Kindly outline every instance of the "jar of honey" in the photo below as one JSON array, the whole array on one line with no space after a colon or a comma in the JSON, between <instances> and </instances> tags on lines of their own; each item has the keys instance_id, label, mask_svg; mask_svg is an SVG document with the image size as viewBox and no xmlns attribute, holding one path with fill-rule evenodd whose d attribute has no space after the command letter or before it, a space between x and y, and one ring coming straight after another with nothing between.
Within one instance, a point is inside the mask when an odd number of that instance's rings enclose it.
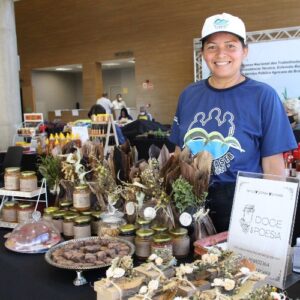
<instances>
[{"instance_id":1,"label":"jar of honey","mask_svg":"<svg viewBox=\"0 0 300 300\"><path fill-rule=\"evenodd\" d=\"M19 203L17 209L17 219L18 223L24 223L31 219L32 215L33 211L34 213L34 208L32 203Z\"/></svg>"},{"instance_id":2,"label":"jar of honey","mask_svg":"<svg viewBox=\"0 0 300 300\"><path fill-rule=\"evenodd\" d=\"M59 207L62 211L63 210L69 211L73 204L72 201L64 199L65 200L61 200L59 203Z\"/></svg>"},{"instance_id":3,"label":"jar of honey","mask_svg":"<svg viewBox=\"0 0 300 300\"><path fill-rule=\"evenodd\" d=\"M17 222L17 206L16 202L12 201L7 201L9 202L5 202L2 209L2 217L3 221L8 222Z\"/></svg>"},{"instance_id":4,"label":"jar of honey","mask_svg":"<svg viewBox=\"0 0 300 300\"><path fill-rule=\"evenodd\" d=\"M178 227L180 228L175 228L170 230L170 233L172 237L173 251L173 255L177 258L183 258L188 256L190 251L190 239L188 235L188 231L186 228Z\"/></svg>"},{"instance_id":5,"label":"jar of honey","mask_svg":"<svg viewBox=\"0 0 300 300\"><path fill-rule=\"evenodd\" d=\"M74 238L76 239L86 237L90 237L91 235L91 224L90 226L91 218L88 216L79 216L74 219Z\"/></svg>"},{"instance_id":6,"label":"jar of honey","mask_svg":"<svg viewBox=\"0 0 300 300\"><path fill-rule=\"evenodd\" d=\"M37 177L35 172L33 171L23 171L25 172L21 172L20 181L20 191L27 192L31 192L35 190L37 190Z\"/></svg>"},{"instance_id":7,"label":"jar of honey","mask_svg":"<svg viewBox=\"0 0 300 300\"><path fill-rule=\"evenodd\" d=\"M4 181L4 188L7 190L11 190L18 191L20 188L20 168L15 167L5 168Z\"/></svg>"},{"instance_id":8,"label":"jar of honey","mask_svg":"<svg viewBox=\"0 0 300 300\"><path fill-rule=\"evenodd\" d=\"M98 231L101 218L101 213L103 212L99 211L93 211L91 215L92 219L91 220L91 231L92 235L98 235Z\"/></svg>"},{"instance_id":9,"label":"jar of honey","mask_svg":"<svg viewBox=\"0 0 300 300\"><path fill-rule=\"evenodd\" d=\"M120 230L119 237L123 239L125 239L134 244L135 236L135 232L136 228L135 225L131 224L127 224L120 226Z\"/></svg>"},{"instance_id":10,"label":"jar of honey","mask_svg":"<svg viewBox=\"0 0 300 300\"><path fill-rule=\"evenodd\" d=\"M167 257L171 258L173 254L173 249L172 240L170 235L165 233L160 233L153 236L153 240L151 244L151 254L153 253L159 256Z\"/></svg>"},{"instance_id":11,"label":"jar of honey","mask_svg":"<svg viewBox=\"0 0 300 300\"><path fill-rule=\"evenodd\" d=\"M70 239L74 238L74 221L79 215L79 214L69 212L71 213L67 213L64 215L63 226L63 234L66 239Z\"/></svg>"},{"instance_id":12,"label":"jar of honey","mask_svg":"<svg viewBox=\"0 0 300 300\"><path fill-rule=\"evenodd\" d=\"M73 203L74 209L75 207L77 211L85 211L90 210L91 205L90 198L90 191L87 185L78 185L80 186L76 186L73 193Z\"/></svg>"},{"instance_id":13,"label":"jar of honey","mask_svg":"<svg viewBox=\"0 0 300 300\"><path fill-rule=\"evenodd\" d=\"M52 221L56 229L61 233L63 233L63 222L64 216L66 213L66 211L60 210L57 211L52 214Z\"/></svg>"},{"instance_id":14,"label":"jar of honey","mask_svg":"<svg viewBox=\"0 0 300 300\"><path fill-rule=\"evenodd\" d=\"M52 222L52 217L53 213L59 210L59 208L57 207L51 206L53 207L47 207L44 209L43 218L43 219L47 221Z\"/></svg>"},{"instance_id":15,"label":"jar of honey","mask_svg":"<svg viewBox=\"0 0 300 300\"><path fill-rule=\"evenodd\" d=\"M135 253L138 259L145 260L150 256L151 252L151 247L152 239L154 232L152 229L140 229L136 231L135 243L135 247L136 247Z\"/></svg>"}]
</instances>

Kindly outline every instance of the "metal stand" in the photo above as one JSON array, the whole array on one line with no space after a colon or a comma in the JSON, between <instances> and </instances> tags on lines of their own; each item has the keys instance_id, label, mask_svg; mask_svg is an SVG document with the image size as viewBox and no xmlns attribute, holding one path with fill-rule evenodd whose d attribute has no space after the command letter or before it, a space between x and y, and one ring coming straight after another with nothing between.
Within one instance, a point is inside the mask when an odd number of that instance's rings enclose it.
<instances>
[{"instance_id":1,"label":"metal stand","mask_svg":"<svg viewBox=\"0 0 300 300\"><path fill-rule=\"evenodd\" d=\"M73 283L75 286L79 286L83 285L87 283L87 279L86 281L85 277L82 276L82 271L76 271L77 275L78 276L74 279Z\"/></svg>"}]
</instances>

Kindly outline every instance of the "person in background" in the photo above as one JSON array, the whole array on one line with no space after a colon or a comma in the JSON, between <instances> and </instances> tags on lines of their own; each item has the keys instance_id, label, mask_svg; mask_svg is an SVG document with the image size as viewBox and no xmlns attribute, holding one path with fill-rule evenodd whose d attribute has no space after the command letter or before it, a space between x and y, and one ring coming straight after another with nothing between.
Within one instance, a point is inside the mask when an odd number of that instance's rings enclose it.
<instances>
[{"instance_id":1,"label":"person in background","mask_svg":"<svg viewBox=\"0 0 300 300\"><path fill-rule=\"evenodd\" d=\"M147 112L147 110L145 106L141 106L140 109L140 111L137 117L137 120L145 120L152 121L152 116L151 114Z\"/></svg>"},{"instance_id":2,"label":"person in background","mask_svg":"<svg viewBox=\"0 0 300 300\"><path fill-rule=\"evenodd\" d=\"M284 108L275 90L267 84L250 79L241 73L241 66L248 53L248 48L246 42L246 30L243 22L240 18L224 13L207 18L202 29L202 55L211 73L210 77L190 85L181 93L173 123L170 141L177 145L177 151L187 146L193 155L205 150L210 152L213 159L211 180L208 192L207 205L210 210L210 216L218 232L228 230L237 175L239 171L270 174L284 176L284 162L282 153L297 147L295 139Z\"/></svg>"},{"instance_id":3,"label":"person in background","mask_svg":"<svg viewBox=\"0 0 300 300\"><path fill-rule=\"evenodd\" d=\"M105 108L101 105L97 104L94 104L90 109L88 113L88 116L91 120L92 116L92 115L103 114L107 113L106 112ZM119 126L115 126L117 135L119 142L119 144L121 144L125 143L126 140Z\"/></svg>"},{"instance_id":4,"label":"person in background","mask_svg":"<svg viewBox=\"0 0 300 300\"><path fill-rule=\"evenodd\" d=\"M126 104L124 100L123 99L121 94L117 94L116 97L116 99L112 102L113 108L114 110L121 109L124 107L126 108Z\"/></svg>"},{"instance_id":5,"label":"person in background","mask_svg":"<svg viewBox=\"0 0 300 300\"><path fill-rule=\"evenodd\" d=\"M99 98L96 102L96 104L101 105L105 108L107 114L112 114L112 110L113 106L112 102L108 98L107 99L108 95L107 93L103 93L101 98Z\"/></svg>"},{"instance_id":6,"label":"person in background","mask_svg":"<svg viewBox=\"0 0 300 300\"><path fill-rule=\"evenodd\" d=\"M118 120L122 122L127 122L129 120L133 120L132 116L130 115L129 114L126 108L124 107L123 107L120 112L120 114Z\"/></svg>"}]
</instances>

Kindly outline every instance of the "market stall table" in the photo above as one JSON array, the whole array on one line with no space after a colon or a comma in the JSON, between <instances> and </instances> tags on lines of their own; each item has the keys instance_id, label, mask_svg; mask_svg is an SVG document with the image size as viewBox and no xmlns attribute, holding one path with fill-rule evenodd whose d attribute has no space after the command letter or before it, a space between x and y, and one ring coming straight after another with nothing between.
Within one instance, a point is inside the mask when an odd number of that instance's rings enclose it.
<instances>
[{"instance_id":1,"label":"market stall table","mask_svg":"<svg viewBox=\"0 0 300 300\"><path fill-rule=\"evenodd\" d=\"M96 294L92 286L95 281L105 276L105 272L107 268L98 269L89 271L84 271L84 275L89 283L85 285L77 287L73 285L73 281L77 274L73 271L56 268L48 264L45 259L44 254L23 254L10 251L6 249L4 245L5 241L4 235L11 231L0 227L0 299L7 300L13 300L17 299L28 300L78 300L92 300L96 299ZM299 299L300 295L300 283L298 282L287 290L289 297L293 299Z\"/></svg>"}]
</instances>

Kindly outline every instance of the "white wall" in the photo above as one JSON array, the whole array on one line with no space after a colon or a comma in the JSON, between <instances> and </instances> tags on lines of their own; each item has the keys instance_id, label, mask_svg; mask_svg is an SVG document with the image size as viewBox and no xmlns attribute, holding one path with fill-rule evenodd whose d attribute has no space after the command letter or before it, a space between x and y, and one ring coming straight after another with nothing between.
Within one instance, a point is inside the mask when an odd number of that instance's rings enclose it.
<instances>
[{"instance_id":1,"label":"white wall","mask_svg":"<svg viewBox=\"0 0 300 300\"><path fill-rule=\"evenodd\" d=\"M64 73L60 72L40 71L32 71L32 83L34 91L34 95L36 102L36 111L44 114L44 119L47 119L48 115L48 111L60 110L65 109L76 109L76 102L82 103L82 75L77 73Z\"/></svg>"}]
</instances>

